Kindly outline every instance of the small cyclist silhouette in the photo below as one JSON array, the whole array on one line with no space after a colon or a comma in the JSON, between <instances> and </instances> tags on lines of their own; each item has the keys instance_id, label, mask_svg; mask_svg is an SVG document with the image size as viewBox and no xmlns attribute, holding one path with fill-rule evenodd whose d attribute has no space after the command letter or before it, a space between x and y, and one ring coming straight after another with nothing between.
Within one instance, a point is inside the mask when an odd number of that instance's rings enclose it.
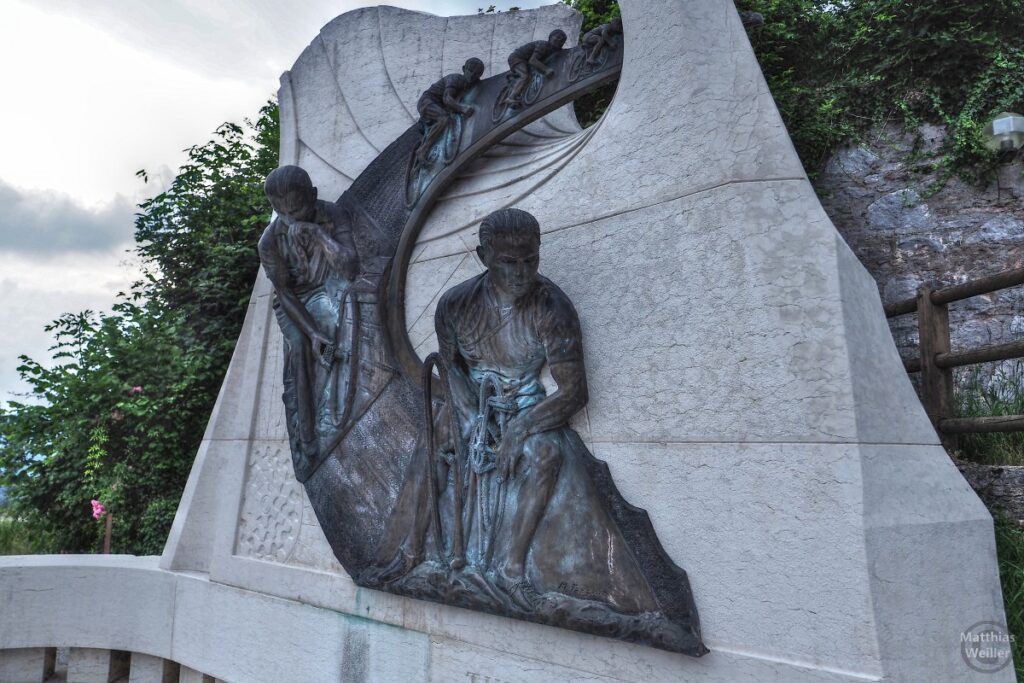
<instances>
[{"instance_id":1,"label":"small cyclist silhouette","mask_svg":"<svg viewBox=\"0 0 1024 683\"><path fill-rule=\"evenodd\" d=\"M547 40L535 41L519 47L510 54L508 59L509 69L508 82L496 99L492 121L497 122L505 118L509 111L531 105L537 100L546 80L554 76L555 72L548 64L550 58L562 51L566 38L565 32L557 29L551 32Z\"/></svg>"}]
</instances>

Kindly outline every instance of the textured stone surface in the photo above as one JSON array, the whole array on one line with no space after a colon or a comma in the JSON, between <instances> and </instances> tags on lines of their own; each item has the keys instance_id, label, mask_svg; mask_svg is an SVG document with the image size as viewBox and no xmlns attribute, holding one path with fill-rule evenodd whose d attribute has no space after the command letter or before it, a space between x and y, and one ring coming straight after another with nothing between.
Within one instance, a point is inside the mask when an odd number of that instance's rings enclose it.
<instances>
[{"instance_id":1,"label":"textured stone surface","mask_svg":"<svg viewBox=\"0 0 1024 683\"><path fill-rule=\"evenodd\" d=\"M959 460L955 464L989 509L995 511L997 510L1007 518L1020 526L1024 526L1024 466L1007 466L985 465Z\"/></svg>"},{"instance_id":2,"label":"textured stone surface","mask_svg":"<svg viewBox=\"0 0 1024 683\"><path fill-rule=\"evenodd\" d=\"M32 592L40 585L53 585L70 575L76 577L71 586L82 609L103 615L90 631L89 639L140 648L134 652L179 662L183 679L259 682L302 681L388 681L449 683L457 680L498 681L574 680L674 683L680 680L722 680L721 671L729 671L729 682L758 683L863 682L878 678L841 671L823 671L815 666L791 661L781 662L724 646L701 660L603 638L393 596L373 591L362 591L344 613L310 605L308 600L287 600L228 586L194 574L161 570L153 558L50 556L35 558L0 558L0 590L10 591L9 605L18 611L29 605L40 611L33 619L22 621L16 635L19 643L75 642L83 636L79 623L64 618L59 608L69 595L61 591ZM154 643L126 640L117 620L130 621L142 601L167 616L167 641ZM172 590L156 594L136 580L142 573L149 583L167 583ZM0 653L8 652L10 634L0 630ZM304 585L315 585L306 571ZM32 576L22 570L31 564Z\"/></svg>"},{"instance_id":3,"label":"textured stone surface","mask_svg":"<svg viewBox=\"0 0 1024 683\"><path fill-rule=\"evenodd\" d=\"M130 656L128 652L94 648L86 648L72 647L70 652L67 671L67 683L113 683L129 674L129 666Z\"/></svg>"},{"instance_id":4,"label":"textured stone surface","mask_svg":"<svg viewBox=\"0 0 1024 683\"><path fill-rule=\"evenodd\" d=\"M555 230L543 223L541 270L571 297L581 317L591 392L589 430L598 441L815 441L937 443L901 367L878 311L878 296L863 270L836 235L819 206L807 202L807 181L772 181L759 184L731 184L596 221ZM413 264L406 307L411 336L425 356L437 343L428 334L437 292L480 268L469 248L475 235L465 231L463 253ZM806 259L798 268L785 265L794 252Z\"/></svg>"},{"instance_id":5,"label":"textured stone surface","mask_svg":"<svg viewBox=\"0 0 1024 683\"><path fill-rule=\"evenodd\" d=\"M0 683L41 683L54 671L53 653L45 647L34 648L0 649Z\"/></svg>"},{"instance_id":6,"label":"textured stone surface","mask_svg":"<svg viewBox=\"0 0 1024 683\"><path fill-rule=\"evenodd\" d=\"M131 654L130 665L130 673L128 683L178 683L181 667L176 663L162 658L136 652Z\"/></svg>"},{"instance_id":7,"label":"textured stone surface","mask_svg":"<svg viewBox=\"0 0 1024 683\"><path fill-rule=\"evenodd\" d=\"M303 489L295 479L288 442L283 441L254 443L249 455L249 469L243 506L239 522L238 552L247 556L281 562L287 561L295 548L301 527L303 508Z\"/></svg>"},{"instance_id":8,"label":"textured stone surface","mask_svg":"<svg viewBox=\"0 0 1024 683\"><path fill-rule=\"evenodd\" d=\"M188 667L180 667L178 683L215 683L214 677Z\"/></svg>"},{"instance_id":9,"label":"textured stone surface","mask_svg":"<svg viewBox=\"0 0 1024 683\"><path fill-rule=\"evenodd\" d=\"M843 147L832 156L815 182L825 209L841 234L876 281L885 304L914 296L920 284L950 285L1024 264L1024 161L1001 166L996 180L986 186L974 186L952 178L937 193L933 190L942 169L934 167L934 157L946 133L941 127L924 125L918 132L920 139L893 126L874 131L858 146ZM968 348L1011 341L1019 336L1019 312L1024 300L1024 290L1016 288L950 305L953 347ZM895 317L890 323L899 348L906 357L916 356L916 316Z\"/></svg>"}]
</instances>

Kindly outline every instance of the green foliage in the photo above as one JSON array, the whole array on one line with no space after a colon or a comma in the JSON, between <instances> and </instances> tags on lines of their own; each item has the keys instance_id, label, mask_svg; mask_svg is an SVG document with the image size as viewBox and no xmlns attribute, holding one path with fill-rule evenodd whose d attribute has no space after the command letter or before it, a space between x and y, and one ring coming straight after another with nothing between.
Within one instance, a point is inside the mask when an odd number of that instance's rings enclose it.
<instances>
[{"instance_id":1,"label":"green foliage","mask_svg":"<svg viewBox=\"0 0 1024 683\"><path fill-rule=\"evenodd\" d=\"M620 9L617 0L566 0L566 4L582 14L583 18L581 33L585 33L598 26L609 22L614 18L620 16ZM577 118L581 125L585 128L590 126L598 120L607 108L613 98L617 85L617 81L603 86L596 90L581 97L574 102L574 107Z\"/></svg>"},{"instance_id":2,"label":"green foliage","mask_svg":"<svg viewBox=\"0 0 1024 683\"><path fill-rule=\"evenodd\" d=\"M815 0L739 0L737 9L758 12L764 16L764 25L751 29L748 34L771 92L805 168L812 173L822 165L841 142L855 136L861 122L848 108L849 83L844 79L842 67L838 67L840 47L838 41L843 29L840 15L834 11L832 3Z\"/></svg>"},{"instance_id":3,"label":"green foliage","mask_svg":"<svg viewBox=\"0 0 1024 683\"><path fill-rule=\"evenodd\" d=\"M1007 627L1014 640L1012 644L1013 657L1018 680L1024 680L1024 530L1014 524L1004 520L997 520L995 526L995 534L1000 575L1007 619Z\"/></svg>"},{"instance_id":4,"label":"green foliage","mask_svg":"<svg viewBox=\"0 0 1024 683\"><path fill-rule=\"evenodd\" d=\"M0 482L9 485L14 510L39 539L46 539L48 550L88 551L100 548L104 525L91 517L90 499L100 499L113 515L113 552L148 554L160 552L236 340L258 265L255 244L270 215L262 189L263 178L276 166L279 136L276 104L268 103L247 127L224 123L208 143L188 149L188 160L168 189L140 205L136 220L137 251L144 263L144 278L119 298L109 315L86 312L63 315L46 328L55 335L52 362L41 363L23 356L19 371L31 388L33 402L11 403L0 415Z\"/></svg>"},{"instance_id":5,"label":"green foliage","mask_svg":"<svg viewBox=\"0 0 1024 683\"><path fill-rule=\"evenodd\" d=\"M33 554L39 551L38 546L34 539L32 531L27 525L17 519L0 517L0 555L12 555Z\"/></svg>"},{"instance_id":6,"label":"green foliage","mask_svg":"<svg viewBox=\"0 0 1024 683\"><path fill-rule=\"evenodd\" d=\"M1024 414L1024 363L1003 364L993 375L984 374L980 368L973 368L958 382L955 397L958 417L974 417ZM1024 465L1024 433L1018 432L967 434L958 437L958 449L960 457L979 463L997 465Z\"/></svg>"},{"instance_id":7,"label":"green foliage","mask_svg":"<svg viewBox=\"0 0 1024 683\"><path fill-rule=\"evenodd\" d=\"M482 8L478 8L478 14L490 14L501 13L502 10L497 9L495 5L491 4L486 9ZM512 12L520 11L521 8L517 6L511 6L505 11Z\"/></svg>"},{"instance_id":8,"label":"green foliage","mask_svg":"<svg viewBox=\"0 0 1024 683\"><path fill-rule=\"evenodd\" d=\"M989 178L1000 160L982 145L983 126L998 112L1024 108L1024 0L997 0L987 3L946 3L930 0L736 0L737 10L763 14L764 24L747 32L768 84L802 162L812 177L842 141L858 139L866 130L893 120L915 130L923 121L947 126L948 137L935 160L942 181L955 173L975 182ZM566 0L566 4L584 14L584 32L619 15L619 5L613 0ZM613 84L576 102L577 117L585 127L600 118L615 92Z\"/></svg>"},{"instance_id":9,"label":"green foliage","mask_svg":"<svg viewBox=\"0 0 1024 683\"><path fill-rule=\"evenodd\" d=\"M620 16L620 8L617 0L566 0L566 4L583 15L582 32L586 32L597 26L610 22L614 18Z\"/></svg>"},{"instance_id":10,"label":"green foliage","mask_svg":"<svg viewBox=\"0 0 1024 683\"><path fill-rule=\"evenodd\" d=\"M913 0L843 0L835 3L816 0L738 0L738 9L762 12L766 24L750 32L751 41L769 85L806 169L813 174L837 144L884 122L897 121L914 130L923 122L947 125L948 137L935 162L948 178L953 173L975 180L987 179L999 160L982 146L981 131L988 120L998 112L1024 106L1024 0L997 0L987 3L949 3Z\"/></svg>"}]
</instances>

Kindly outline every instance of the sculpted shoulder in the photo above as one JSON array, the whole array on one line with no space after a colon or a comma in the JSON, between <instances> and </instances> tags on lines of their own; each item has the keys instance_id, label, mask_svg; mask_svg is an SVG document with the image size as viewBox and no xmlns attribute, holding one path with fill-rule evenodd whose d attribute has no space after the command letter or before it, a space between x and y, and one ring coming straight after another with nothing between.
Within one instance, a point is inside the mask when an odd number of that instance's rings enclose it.
<instances>
[{"instance_id":1,"label":"sculpted shoulder","mask_svg":"<svg viewBox=\"0 0 1024 683\"><path fill-rule=\"evenodd\" d=\"M576 319L577 315L575 308L571 300L554 282L543 276L538 275L538 286L535 294L537 303L540 308L556 317Z\"/></svg>"},{"instance_id":2,"label":"sculpted shoulder","mask_svg":"<svg viewBox=\"0 0 1024 683\"><path fill-rule=\"evenodd\" d=\"M272 218L259 239L257 247L261 257L265 254L272 251L276 251L276 245L274 237L279 219L276 217Z\"/></svg>"},{"instance_id":3,"label":"sculpted shoulder","mask_svg":"<svg viewBox=\"0 0 1024 683\"><path fill-rule=\"evenodd\" d=\"M486 274L486 272L458 284L444 292L439 301L437 306L437 310L447 313L463 308L473 302L479 297L481 285Z\"/></svg>"}]
</instances>

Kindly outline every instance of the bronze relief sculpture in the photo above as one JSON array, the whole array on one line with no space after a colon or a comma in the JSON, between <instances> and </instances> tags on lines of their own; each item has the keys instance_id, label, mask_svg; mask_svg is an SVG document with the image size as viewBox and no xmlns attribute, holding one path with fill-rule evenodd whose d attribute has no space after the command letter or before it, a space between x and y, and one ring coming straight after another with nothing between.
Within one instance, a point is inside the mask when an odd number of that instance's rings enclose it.
<instances>
[{"instance_id":1,"label":"bronze relief sculpture","mask_svg":"<svg viewBox=\"0 0 1024 683\"><path fill-rule=\"evenodd\" d=\"M470 102L474 87L479 81L484 71L484 63L478 58L471 58L465 62L461 74L455 73L444 76L423 92L418 101L417 108L420 115L419 124L422 131L422 137L415 153L410 158L406 189L406 206L414 206L422 192L439 170L451 163L459 149L464 119L473 115L475 108Z\"/></svg>"},{"instance_id":2,"label":"bronze relief sculpture","mask_svg":"<svg viewBox=\"0 0 1024 683\"><path fill-rule=\"evenodd\" d=\"M463 166L504 137L551 110L615 77L621 67L621 24L611 24L572 50L563 50L564 34L521 47L510 56L512 72L481 80L482 61L468 60L462 72L438 80L420 99L421 120L385 149L334 204L319 200L307 174L297 167L282 167L267 177L266 192L277 214L260 241L260 255L275 289L275 312L284 337L284 400L294 466L335 554L357 584L410 596L627 640L697 656L706 653L687 576L664 552L645 512L628 504L619 494L604 463L593 457L568 422L587 402L588 390L579 320L570 299L539 271L540 227L532 215L512 207L493 212L481 223L477 254L487 271L444 292L434 315L439 351L421 362L411 348L403 322L405 271L416 236L437 195ZM502 114L465 128L462 121L482 106ZM554 390L545 389L540 374L549 370Z\"/></svg>"}]
</instances>

